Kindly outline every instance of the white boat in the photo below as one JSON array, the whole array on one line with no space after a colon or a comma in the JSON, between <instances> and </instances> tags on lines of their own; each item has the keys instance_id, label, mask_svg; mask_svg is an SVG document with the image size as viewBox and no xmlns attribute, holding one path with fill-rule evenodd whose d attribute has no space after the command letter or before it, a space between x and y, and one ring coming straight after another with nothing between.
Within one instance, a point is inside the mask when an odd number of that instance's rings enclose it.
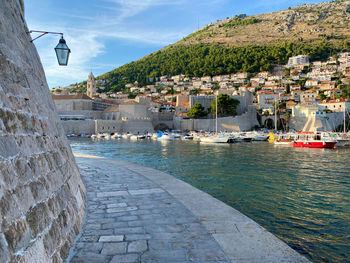
<instances>
[{"instance_id":1,"label":"white boat","mask_svg":"<svg viewBox=\"0 0 350 263\"><path fill-rule=\"evenodd\" d=\"M253 141L267 141L267 140L269 136L262 133L260 133L255 131L253 132L247 132L246 134L247 136L252 138Z\"/></svg>"},{"instance_id":2,"label":"white boat","mask_svg":"<svg viewBox=\"0 0 350 263\"><path fill-rule=\"evenodd\" d=\"M110 135L106 133L99 133L97 136L98 139L110 139Z\"/></svg>"},{"instance_id":3,"label":"white boat","mask_svg":"<svg viewBox=\"0 0 350 263\"><path fill-rule=\"evenodd\" d=\"M200 142L205 143L227 143L230 137L225 134L218 134L218 98L216 95L216 120L215 135L209 135L200 137Z\"/></svg>"},{"instance_id":4,"label":"white boat","mask_svg":"<svg viewBox=\"0 0 350 263\"><path fill-rule=\"evenodd\" d=\"M170 140L174 140L175 139L173 135L166 133L160 133L162 132L158 133L157 138L159 140L168 140L166 141Z\"/></svg>"},{"instance_id":5,"label":"white boat","mask_svg":"<svg viewBox=\"0 0 350 263\"><path fill-rule=\"evenodd\" d=\"M123 139L129 139L132 135L128 133L124 134L122 136Z\"/></svg>"},{"instance_id":6,"label":"white boat","mask_svg":"<svg viewBox=\"0 0 350 263\"><path fill-rule=\"evenodd\" d=\"M138 136L136 135L131 135L130 138L130 140L138 140Z\"/></svg>"},{"instance_id":7,"label":"white boat","mask_svg":"<svg viewBox=\"0 0 350 263\"><path fill-rule=\"evenodd\" d=\"M190 134L186 134L188 133L184 134L181 138L183 140L193 140L194 138L194 136Z\"/></svg>"},{"instance_id":8,"label":"white boat","mask_svg":"<svg viewBox=\"0 0 350 263\"><path fill-rule=\"evenodd\" d=\"M211 136L204 136L200 138L200 142L207 143L227 143L229 138L228 136L213 135Z\"/></svg>"},{"instance_id":9,"label":"white boat","mask_svg":"<svg viewBox=\"0 0 350 263\"><path fill-rule=\"evenodd\" d=\"M331 140L335 140L337 143L334 145L337 147L345 147L350 146L350 137L345 133L335 133L322 132L321 135L323 139Z\"/></svg>"},{"instance_id":10,"label":"white boat","mask_svg":"<svg viewBox=\"0 0 350 263\"><path fill-rule=\"evenodd\" d=\"M92 134L91 137L91 139L96 139L97 137L97 135L96 134Z\"/></svg>"},{"instance_id":11,"label":"white boat","mask_svg":"<svg viewBox=\"0 0 350 263\"><path fill-rule=\"evenodd\" d=\"M156 140L158 139L158 133L153 133L151 137L151 139Z\"/></svg>"},{"instance_id":12,"label":"white boat","mask_svg":"<svg viewBox=\"0 0 350 263\"><path fill-rule=\"evenodd\" d=\"M111 138L112 139L117 139L122 138L122 135L121 135L117 133L116 133L112 135Z\"/></svg>"}]
</instances>

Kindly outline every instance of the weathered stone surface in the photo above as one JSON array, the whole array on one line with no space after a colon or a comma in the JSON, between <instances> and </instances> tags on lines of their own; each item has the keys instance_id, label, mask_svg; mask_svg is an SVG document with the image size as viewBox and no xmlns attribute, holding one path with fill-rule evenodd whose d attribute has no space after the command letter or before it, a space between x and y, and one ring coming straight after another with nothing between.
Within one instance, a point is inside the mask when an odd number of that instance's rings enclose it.
<instances>
[{"instance_id":1,"label":"weathered stone surface","mask_svg":"<svg viewBox=\"0 0 350 263\"><path fill-rule=\"evenodd\" d=\"M55 109L40 60L34 45L31 40L24 18L23 0L0 0L0 262L63 262L72 244L84 216L85 202L85 189Z\"/></svg>"},{"instance_id":2,"label":"weathered stone surface","mask_svg":"<svg viewBox=\"0 0 350 263\"><path fill-rule=\"evenodd\" d=\"M99 238L99 242L119 242L124 240L124 236L122 235L119 235L115 236L102 236Z\"/></svg>"},{"instance_id":3,"label":"weathered stone surface","mask_svg":"<svg viewBox=\"0 0 350 263\"><path fill-rule=\"evenodd\" d=\"M0 262L6 263L9 262L10 258L10 253L8 249L8 244L4 235L2 234L0 234Z\"/></svg>"},{"instance_id":4,"label":"weathered stone surface","mask_svg":"<svg viewBox=\"0 0 350 263\"><path fill-rule=\"evenodd\" d=\"M125 242L121 242L119 243L104 243L103 248L101 252L101 254L111 255L122 254L126 253L127 247L127 243Z\"/></svg>"},{"instance_id":5,"label":"weathered stone surface","mask_svg":"<svg viewBox=\"0 0 350 263\"><path fill-rule=\"evenodd\" d=\"M161 262L174 263L186 262L203 263L239 263L267 262L271 263L290 262L310 262L305 258L301 256L249 218L218 200L199 190L171 176L156 170L120 161L103 158L85 157L76 158L88 189L86 224L81 230L81 236L71 251L72 260L67 262L85 262L80 260L90 254L104 263L119 262L157 263ZM102 196L98 198L96 193L113 192L122 183L126 184L125 189L130 194L108 197ZM135 207L138 209L115 213L109 213L108 209L119 208L122 202L121 208ZM97 238L104 247L101 252L91 253L91 249L95 246ZM127 244L127 249L125 253L123 244ZM113 233L121 238L113 238ZM106 254L105 258L100 256Z\"/></svg>"},{"instance_id":6,"label":"weathered stone surface","mask_svg":"<svg viewBox=\"0 0 350 263\"><path fill-rule=\"evenodd\" d=\"M129 243L128 248L128 253L138 253L146 251L148 247L147 245L147 241L145 240L137 240L139 241L134 241Z\"/></svg>"}]
</instances>

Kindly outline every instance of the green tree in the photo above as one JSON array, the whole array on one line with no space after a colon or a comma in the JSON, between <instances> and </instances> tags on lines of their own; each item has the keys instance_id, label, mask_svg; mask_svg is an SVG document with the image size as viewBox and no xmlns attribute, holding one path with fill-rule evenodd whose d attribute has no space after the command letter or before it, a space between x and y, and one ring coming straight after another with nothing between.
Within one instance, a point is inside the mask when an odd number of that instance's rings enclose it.
<instances>
[{"instance_id":1,"label":"green tree","mask_svg":"<svg viewBox=\"0 0 350 263\"><path fill-rule=\"evenodd\" d=\"M199 103L195 103L191 108L187 115L187 116L191 118L195 118L195 119L207 116L208 113L205 111L203 106Z\"/></svg>"},{"instance_id":2,"label":"green tree","mask_svg":"<svg viewBox=\"0 0 350 263\"><path fill-rule=\"evenodd\" d=\"M286 87L286 94L290 94L291 90L290 88L290 84L287 84Z\"/></svg>"},{"instance_id":3,"label":"green tree","mask_svg":"<svg viewBox=\"0 0 350 263\"><path fill-rule=\"evenodd\" d=\"M231 116L237 115L236 109L240 102L239 100L232 98L229 95L225 94L221 94L217 97L218 103L218 117ZM216 99L211 101L211 112L214 113L216 112Z\"/></svg>"}]
</instances>

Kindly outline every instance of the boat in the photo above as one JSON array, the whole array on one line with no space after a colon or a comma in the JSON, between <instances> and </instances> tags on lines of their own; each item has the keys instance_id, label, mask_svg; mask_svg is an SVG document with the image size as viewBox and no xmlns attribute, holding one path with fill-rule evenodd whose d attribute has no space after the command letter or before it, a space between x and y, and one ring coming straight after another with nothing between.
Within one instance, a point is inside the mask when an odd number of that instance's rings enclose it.
<instances>
[{"instance_id":1,"label":"boat","mask_svg":"<svg viewBox=\"0 0 350 263\"><path fill-rule=\"evenodd\" d=\"M231 133L229 137L229 141L228 141L229 143L238 142L250 142L254 139L250 136L249 136L245 133L239 133L235 132L237 133Z\"/></svg>"},{"instance_id":2,"label":"boat","mask_svg":"<svg viewBox=\"0 0 350 263\"><path fill-rule=\"evenodd\" d=\"M123 139L129 139L132 135L128 133L124 134L122 136Z\"/></svg>"},{"instance_id":3,"label":"boat","mask_svg":"<svg viewBox=\"0 0 350 263\"><path fill-rule=\"evenodd\" d=\"M181 137L181 131L179 130L173 130L171 133L171 134L174 138L175 139L180 139Z\"/></svg>"},{"instance_id":4,"label":"boat","mask_svg":"<svg viewBox=\"0 0 350 263\"><path fill-rule=\"evenodd\" d=\"M272 142L276 145L288 145L292 146L295 140L296 135L292 133L288 133L286 134L282 134L276 135L274 141Z\"/></svg>"},{"instance_id":5,"label":"boat","mask_svg":"<svg viewBox=\"0 0 350 263\"><path fill-rule=\"evenodd\" d=\"M216 121L215 134L213 135L210 134L205 136L200 137L200 142L207 143L227 143L229 138L230 137L225 134L218 134L218 98L216 95Z\"/></svg>"},{"instance_id":6,"label":"boat","mask_svg":"<svg viewBox=\"0 0 350 263\"><path fill-rule=\"evenodd\" d=\"M98 139L110 139L110 135L107 133L99 133L97 136Z\"/></svg>"},{"instance_id":7,"label":"boat","mask_svg":"<svg viewBox=\"0 0 350 263\"><path fill-rule=\"evenodd\" d=\"M193 140L194 138L194 136L190 134L186 133L182 136L183 141L184 140Z\"/></svg>"},{"instance_id":8,"label":"boat","mask_svg":"<svg viewBox=\"0 0 350 263\"><path fill-rule=\"evenodd\" d=\"M160 140L168 140L166 141L170 140L174 140L174 136L170 134L166 133L159 132L157 135L157 139Z\"/></svg>"},{"instance_id":9,"label":"boat","mask_svg":"<svg viewBox=\"0 0 350 263\"><path fill-rule=\"evenodd\" d=\"M345 147L350 146L350 137L345 133L335 133L337 132L330 133L326 132L321 134L322 136L322 138L327 139L334 140L337 142L335 146L338 147Z\"/></svg>"},{"instance_id":10,"label":"boat","mask_svg":"<svg viewBox=\"0 0 350 263\"><path fill-rule=\"evenodd\" d=\"M322 137L320 133L308 132L300 132L302 133L298 133L298 138L294 141L293 146L294 147L316 148L334 148L334 147L337 142L338 141L330 139L322 138Z\"/></svg>"},{"instance_id":11,"label":"boat","mask_svg":"<svg viewBox=\"0 0 350 263\"><path fill-rule=\"evenodd\" d=\"M207 143L227 143L229 139L229 137L225 135L210 135L208 136L204 136L200 138L200 142Z\"/></svg>"},{"instance_id":12,"label":"boat","mask_svg":"<svg viewBox=\"0 0 350 263\"><path fill-rule=\"evenodd\" d=\"M122 138L122 135L121 135L117 133L116 133L112 135L111 138L112 139L117 139Z\"/></svg>"}]
</instances>

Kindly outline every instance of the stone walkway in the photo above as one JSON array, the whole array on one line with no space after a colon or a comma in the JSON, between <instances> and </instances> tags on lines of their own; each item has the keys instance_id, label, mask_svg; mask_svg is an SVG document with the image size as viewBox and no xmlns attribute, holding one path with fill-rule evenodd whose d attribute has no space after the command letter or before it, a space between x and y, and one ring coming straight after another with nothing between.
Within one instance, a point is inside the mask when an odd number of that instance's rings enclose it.
<instances>
[{"instance_id":1,"label":"stone walkway","mask_svg":"<svg viewBox=\"0 0 350 263\"><path fill-rule=\"evenodd\" d=\"M157 262L168 263L190 262L194 263L229 262L309 262L258 225L240 213L206 194L164 173L148 168L115 160L95 158L78 157L77 161L87 189L87 205L85 219L79 235L67 261L72 263L85 262L99 262L130 263L134 262L151 263ZM239 235L239 240L230 235L231 232ZM244 231L248 231L248 237Z\"/></svg>"}]
</instances>

